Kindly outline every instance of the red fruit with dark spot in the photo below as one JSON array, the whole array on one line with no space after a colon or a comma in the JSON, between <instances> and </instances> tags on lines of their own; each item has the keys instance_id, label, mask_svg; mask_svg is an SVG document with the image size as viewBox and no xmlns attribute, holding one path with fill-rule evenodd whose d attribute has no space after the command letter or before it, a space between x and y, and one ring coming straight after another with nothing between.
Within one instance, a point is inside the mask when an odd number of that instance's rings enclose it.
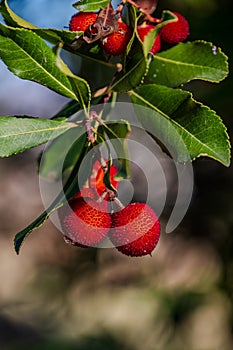
<instances>
[{"instance_id":1,"label":"red fruit with dark spot","mask_svg":"<svg viewBox=\"0 0 233 350\"><path fill-rule=\"evenodd\" d=\"M167 24L163 27L162 28L160 32L161 40L169 44L176 44L186 39L189 33L189 25L187 20L180 14L176 12L172 12L177 18L178 20Z\"/></svg>"},{"instance_id":2,"label":"red fruit with dark spot","mask_svg":"<svg viewBox=\"0 0 233 350\"><path fill-rule=\"evenodd\" d=\"M123 209L119 211L112 214L112 227L109 233L109 237L118 250L125 255L134 257L143 256L151 253L155 248L158 242L160 235L160 223L158 218L153 209L146 204L140 203L132 203L127 206Z\"/></svg>"},{"instance_id":3,"label":"red fruit with dark spot","mask_svg":"<svg viewBox=\"0 0 233 350\"><path fill-rule=\"evenodd\" d=\"M145 38L149 33L149 32L155 28L153 25L144 25L137 27L138 34L143 43L144 42ZM150 50L151 53L154 54L155 54L160 51L161 47L161 41L159 33L156 37L154 42Z\"/></svg>"},{"instance_id":4,"label":"red fruit with dark spot","mask_svg":"<svg viewBox=\"0 0 233 350\"><path fill-rule=\"evenodd\" d=\"M93 167L93 174L90 179L90 183L91 189L95 192L100 196L107 190L107 188L104 182L104 179L105 173L99 161L96 161ZM113 165L111 165L110 168L109 174L111 185L116 189L117 189L119 182L118 180L114 179L114 178L118 172L117 168ZM106 200L110 199L108 195L103 198ZM108 166L108 162L106 160L106 166Z\"/></svg>"},{"instance_id":5,"label":"red fruit with dark spot","mask_svg":"<svg viewBox=\"0 0 233 350\"><path fill-rule=\"evenodd\" d=\"M99 16L95 13L91 12L80 12L73 15L70 20L69 26L69 30L72 31L84 31L88 29L90 25L94 24L98 17Z\"/></svg>"},{"instance_id":6,"label":"red fruit with dark spot","mask_svg":"<svg viewBox=\"0 0 233 350\"><path fill-rule=\"evenodd\" d=\"M81 197L76 199L72 200L67 204L62 207L58 210L58 214L63 232L65 235L65 240L74 245L82 247L90 247L98 245L106 236L111 226L111 217L107 210L107 202L102 202L100 203L88 197Z\"/></svg>"},{"instance_id":7,"label":"red fruit with dark spot","mask_svg":"<svg viewBox=\"0 0 233 350\"><path fill-rule=\"evenodd\" d=\"M102 47L106 53L112 56L121 56L125 54L127 46L129 42L133 32L131 27L130 27L123 22L122 21L118 21L118 30L115 32L106 37L102 42Z\"/></svg>"}]
</instances>

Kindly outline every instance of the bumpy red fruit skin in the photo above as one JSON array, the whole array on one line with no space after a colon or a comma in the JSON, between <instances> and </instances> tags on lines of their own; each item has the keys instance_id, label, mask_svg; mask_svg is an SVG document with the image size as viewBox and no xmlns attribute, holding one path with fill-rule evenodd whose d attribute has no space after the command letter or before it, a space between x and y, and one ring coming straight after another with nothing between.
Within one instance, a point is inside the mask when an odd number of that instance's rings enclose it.
<instances>
[{"instance_id":1,"label":"bumpy red fruit skin","mask_svg":"<svg viewBox=\"0 0 233 350\"><path fill-rule=\"evenodd\" d=\"M147 204L139 203L132 203L127 206L123 209L118 212L112 213L112 227L109 233L109 237L112 242L120 252L128 256L136 257L145 255L150 254L155 248L158 242L160 235L160 223L158 218L154 211Z\"/></svg>"},{"instance_id":2,"label":"bumpy red fruit skin","mask_svg":"<svg viewBox=\"0 0 233 350\"><path fill-rule=\"evenodd\" d=\"M125 24L124 22L118 21L118 30L112 34L111 34L102 41L102 47L106 53L112 56L120 56L124 55L128 44L130 39L132 35L132 28Z\"/></svg>"},{"instance_id":3,"label":"bumpy red fruit skin","mask_svg":"<svg viewBox=\"0 0 233 350\"><path fill-rule=\"evenodd\" d=\"M176 22L172 22L167 24L162 28L160 32L161 40L169 44L176 44L186 39L189 33L189 25L187 20L180 14L176 12L172 13L177 16L178 20Z\"/></svg>"},{"instance_id":4,"label":"bumpy red fruit skin","mask_svg":"<svg viewBox=\"0 0 233 350\"><path fill-rule=\"evenodd\" d=\"M149 32L155 28L153 25L144 25L146 26L141 26L137 28L138 34L141 40L144 42L144 40L147 34L149 34ZM161 41L159 33L156 37L154 42L150 50L151 53L154 54L158 53L161 49Z\"/></svg>"},{"instance_id":5,"label":"bumpy red fruit skin","mask_svg":"<svg viewBox=\"0 0 233 350\"><path fill-rule=\"evenodd\" d=\"M95 13L91 12L80 12L73 15L70 20L69 26L69 30L72 31L83 31L87 30L90 25L94 24L98 17L99 16Z\"/></svg>"},{"instance_id":6,"label":"bumpy red fruit skin","mask_svg":"<svg viewBox=\"0 0 233 350\"><path fill-rule=\"evenodd\" d=\"M111 219L110 215L107 211L107 202L103 202L99 203L92 199L88 197L84 198L80 197L69 202L69 205L67 204L62 207L58 210L58 215L60 219L61 226L66 238L71 244L82 247L90 247L95 246L101 242L106 236L111 226Z\"/></svg>"}]
</instances>

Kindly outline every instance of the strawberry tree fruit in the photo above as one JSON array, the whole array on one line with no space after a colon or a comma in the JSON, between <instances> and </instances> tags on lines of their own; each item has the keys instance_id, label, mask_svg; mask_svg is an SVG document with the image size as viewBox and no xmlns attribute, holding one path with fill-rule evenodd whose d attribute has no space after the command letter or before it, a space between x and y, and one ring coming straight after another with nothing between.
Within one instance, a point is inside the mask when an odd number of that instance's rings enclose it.
<instances>
[{"instance_id":1,"label":"strawberry tree fruit","mask_svg":"<svg viewBox=\"0 0 233 350\"><path fill-rule=\"evenodd\" d=\"M146 204L137 202L128 205L123 209L117 212L114 212L111 216L111 225L112 229L110 230L109 237L112 242L120 252L128 256L136 257L151 254L155 248L158 242L160 235L160 224L159 220L157 216L151 207Z\"/></svg>"},{"instance_id":2,"label":"strawberry tree fruit","mask_svg":"<svg viewBox=\"0 0 233 350\"><path fill-rule=\"evenodd\" d=\"M176 12L172 13L177 17L177 21L175 21L168 23L163 27L162 28L160 32L161 40L169 44L176 44L180 42L185 40L188 37L189 33L189 24L187 20L180 14Z\"/></svg>"},{"instance_id":3,"label":"strawberry tree fruit","mask_svg":"<svg viewBox=\"0 0 233 350\"><path fill-rule=\"evenodd\" d=\"M41 226L53 212L57 210L66 239L78 246L94 246L101 242L108 235L119 251L130 256L140 256L150 254L156 246L160 232L159 220L154 212L148 205L140 203L130 204L123 209L110 215L107 209L112 206L108 203L113 201L121 207L117 194L114 171L110 166L97 170L93 187L91 183L93 163L97 159L103 165L103 156L107 149L109 159L118 157L121 164L120 176L127 179L130 175L131 160L129 150L128 135L134 124L127 108L123 108L120 114L116 102L126 102L130 104L130 110L135 109L134 117L146 134L153 137L176 163L185 165L203 156L211 158L226 166L230 165L231 158L229 137L225 126L220 117L210 108L196 101L195 95L186 90L186 84L192 81L200 80L216 83L220 82L228 76L229 71L227 58L220 48L211 43L201 39L192 42L180 43L186 39L189 33L189 25L186 19L179 13L164 9L158 19L155 6L145 2L125 1L119 5L106 1L100 3L92 0L78 1L73 5L79 12L70 18L69 30L38 28L18 16L10 7L7 0L1 1L0 12L5 23L0 23L0 57L10 71L20 78L35 82L69 99L66 105L51 118L14 115L0 116L0 157L8 157L49 142L39 160L41 178L49 181L58 180L61 188L57 195L51 192L50 204L26 227L16 234L14 242L17 254L25 240L33 231ZM83 60L76 75L70 67L71 60L63 61L61 48ZM103 142L107 144L105 151L92 155L92 150ZM159 29L155 45L152 39L151 29ZM160 53L153 58L146 53ZM172 47L167 47L166 43L173 44L181 43ZM77 194L76 188L83 189Z\"/></svg>"},{"instance_id":4,"label":"strawberry tree fruit","mask_svg":"<svg viewBox=\"0 0 233 350\"><path fill-rule=\"evenodd\" d=\"M133 33L132 28L120 20L118 20L118 27L117 31L116 31L105 38L103 39L102 43L102 47L104 51L108 54L112 56L121 56L125 54L127 46Z\"/></svg>"},{"instance_id":5,"label":"strawberry tree fruit","mask_svg":"<svg viewBox=\"0 0 233 350\"><path fill-rule=\"evenodd\" d=\"M92 12L81 12L74 14L71 18L69 24L69 30L72 31L84 31L88 29L90 25L94 24L98 17L98 16L96 13Z\"/></svg>"},{"instance_id":6,"label":"strawberry tree fruit","mask_svg":"<svg viewBox=\"0 0 233 350\"><path fill-rule=\"evenodd\" d=\"M108 191L107 190L107 187L104 181L104 178L106 173L99 161L96 161L93 167L93 174L90 179L90 184L92 191L96 193L98 196L102 196L104 192ZM118 169L113 165L111 165L109 171L109 180L111 184L111 187L116 189L117 190L118 185L119 181L115 179L116 174L117 176ZM109 195L104 196L104 200L108 200L109 199ZM108 162L106 162L106 170L107 172Z\"/></svg>"},{"instance_id":7,"label":"strawberry tree fruit","mask_svg":"<svg viewBox=\"0 0 233 350\"><path fill-rule=\"evenodd\" d=\"M110 215L107 211L107 202L98 202L89 197L81 197L72 200L66 204L58 210L58 214L63 232L66 240L67 240L74 245L81 247L92 247L98 245L106 236L111 226L111 219Z\"/></svg>"},{"instance_id":8,"label":"strawberry tree fruit","mask_svg":"<svg viewBox=\"0 0 233 350\"><path fill-rule=\"evenodd\" d=\"M143 24L145 25L139 26L137 28L138 34L143 43L145 39L145 38L150 32L152 30L156 27L155 26L148 24ZM154 54L158 53L161 49L161 39L159 33L156 37L154 42L150 50L150 53Z\"/></svg>"}]
</instances>

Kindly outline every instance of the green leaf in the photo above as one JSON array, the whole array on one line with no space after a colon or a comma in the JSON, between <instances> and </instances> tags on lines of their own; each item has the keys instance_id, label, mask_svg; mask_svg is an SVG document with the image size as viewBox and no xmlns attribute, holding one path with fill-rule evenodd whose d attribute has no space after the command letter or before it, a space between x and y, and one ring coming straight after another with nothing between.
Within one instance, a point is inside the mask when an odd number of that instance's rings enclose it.
<instances>
[{"instance_id":1,"label":"green leaf","mask_svg":"<svg viewBox=\"0 0 233 350\"><path fill-rule=\"evenodd\" d=\"M16 235L14 239L14 245L16 253L19 254L20 249L24 241L31 232L36 228L37 228L41 227L44 222L48 217L48 215L47 211L45 211L34 221L26 228L18 233ZM52 212L51 210L50 214Z\"/></svg>"},{"instance_id":2,"label":"green leaf","mask_svg":"<svg viewBox=\"0 0 233 350\"><path fill-rule=\"evenodd\" d=\"M12 11L8 4L6 0L3 0L0 5L0 11L3 17L5 22L8 26L28 29L32 30L35 32L44 39L54 44L61 42L68 44L71 44L74 40L76 36L77 33L72 32L65 30L59 30L54 28L48 29L44 29L40 28L29 22L25 20Z\"/></svg>"},{"instance_id":3,"label":"green leaf","mask_svg":"<svg viewBox=\"0 0 233 350\"><path fill-rule=\"evenodd\" d=\"M115 81L114 82L111 87L111 90L119 93L123 93L127 92L132 89L133 89L142 83L147 71L147 64L143 52L141 51L128 60L126 66L125 71L120 72L117 76Z\"/></svg>"},{"instance_id":4,"label":"green leaf","mask_svg":"<svg viewBox=\"0 0 233 350\"><path fill-rule=\"evenodd\" d=\"M129 174L129 158L127 144L127 137L130 132L130 126L128 122L124 120L119 120L121 121L116 121L106 122L98 128L98 133L103 135L103 133L107 133L106 134L110 140L118 158L118 159L121 163L121 168L119 174L118 172L118 177L128 178Z\"/></svg>"},{"instance_id":5,"label":"green leaf","mask_svg":"<svg viewBox=\"0 0 233 350\"><path fill-rule=\"evenodd\" d=\"M142 83L144 79L147 74L149 67L147 59L148 54L153 43L161 28L169 22L174 20L175 16L169 11L163 11L163 22L156 26L155 30L151 32L143 43L138 36L135 31L129 44L127 48L127 54L125 59L125 63L121 72L117 76L111 87L111 90L121 93L124 93L130 90L135 88ZM129 12L131 17L130 21L133 25L134 29L137 27L137 23L138 19L136 16L136 9L131 7L131 11Z\"/></svg>"},{"instance_id":6,"label":"green leaf","mask_svg":"<svg viewBox=\"0 0 233 350\"><path fill-rule=\"evenodd\" d=\"M60 44L58 45L62 46L62 44L71 45L74 41L76 37L77 33L66 30L60 30L53 28L46 29L38 28L36 29L32 29L37 35L51 43L55 45Z\"/></svg>"},{"instance_id":7,"label":"green leaf","mask_svg":"<svg viewBox=\"0 0 233 350\"><path fill-rule=\"evenodd\" d=\"M13 154L16 154L25 150L37 146L55 138L63 133L69 129L75 127L75 124L44 119L28 117L17 117L10 116L6 117L0 117L0 157L7 157Z\"/></svg>"},{"instance_id":8,"label":"green leaf","mask_svg":"<svg viewBox=\"0 0 233 350\"><path fill-rule=\"evenodd\" d=\"M89 87L86 81L76 76L72 76L72 82L69 77L62 71L63 67L59 58L59 60L41 38L31 31L24 29L16 29L4 26L0 22L0 56L10 71L11 71L20 78L34 81L51 89L62 95L80 101L83 105L83 100L87 103L90 97ZM75 85L73 83L75 78Z\"/></svg>"},{"instance_id":9,"label":"green leaf","mask_svg":"<svg viewBox=\"0 0 233 350\"><path fill-rule=\"evenodd\" d=\"M139 109L137 116L145 130L154 135L173 153L172 156L179 162L186 162L190 159L193 160L200 156L208 156L220 162L226 166L230 165L230 146L226 129L222 122L220 117L213 111L207 107L193 100L192 96L189 92L157 85L144 85L130 92L131 98L134 103L149 108L149 110Z\"/></svg>"},{"instance_id":10,"label":"green leaf","mask_svg":"<svg viewBox=\"0 0 233 350\"><path fill-rule=\"evenodd\" d=\"M0 56L8 67L8 69L20 78L35 81L65 96L75 99L77 99L68 78L59 69L56 64L56 58L50 48L46 45L42 39L32 32L24 29L13 29L5 27L0 23L0 34L4 36L0 36Z\"/></svg>"},{"instance_id":11,"label":"green leaf","mask_svg":"<svg viewBox=\"0 0 233 350\"><path fill-rule=\"evenodd\" d=\"M115 80L111 86L111 90L116 92L123 93L135 88L142 83L145 76L148 70L147 55L144 49L143 45L141 41L136 34L135 27L136 29L137 24L136 9L131 7L131 11L129 13L131 17L129 21L133 24L134 32L130 41L127 47L126 56L124 60L123 69L116 76Z\"/></svg>"},{"instance_id":12,"label":"green leaf","mask_svg":"<svg viewBox=\"0 0 233 350\"><path fill-rule=\"evenodd\" d=\"M40 176L50 181L55 181L63 176L62 175L68 171L71 171L77 162L80 157L84 147L87 139L85 126L78 126L69 130L56 139L50 144L46 147L40 159L39 170Z\"/></svg>"},{"instance_id":13,"label":"green leaf","mask_svg":"<svg viewBox=\"0 0 233 350\"><path fill-rule=\"evenodd\" d=\"M90 88L87 82L83 79L75 75L71 72L69 68L63 61L59 55L59 51L58 49L57 56L57 64L62 72L66 75L70 82L73 89L73 90L78 98L78 100L83 108L85 111L87 106L88 108L90 103L91 97L91 93Z\"/></svg>"},{"instance_id":14,"label":"green leaf","mask_svg":"<svg viewBox=\"0 0 233 350\"><path fill-rule=\"evenodd\" d=\"M86 180L90 174L94 160L88 146L86 145L81 152L78 160L68 178L65 184L63 189L57 196L49 207L37 218L29 225L24 229L15 235L14 244L17 255L18 254L23 243L30 233L41 226L53 212L63 205L67 201L71 199L80 189L84 184ZM83 158L84 160L84 165L80 168Z\"/></svg>"},{"instance_id":15,"label":"green leaf","mask_svg":"<svg viewBox=\"0 0 233 350\"><path fill-rule=\"evenodd\" d=\"M38 27L20 17L11 10L6 0L2 0L0 4L0 11L3 17L6 24L13 27L22 27L30 29L37 29Z\"/></svg>"},{"instance_id":16,"label":"green leaf","mask_svg":"<svg viewBox=\"0 0 233 350\"><path fill-rule=\"evenodd\" d=\"M80 0L74 4L72 5L79 11L98 11L101 7L102 9L106 7L110 1L111 0L99 0L101 1L93 0Z\"/></svg>"},{"instance_id":17,"label":"green leaf","mask_svg":"<svg viewBox=\"0 0 233 350\"><path fill-rule=\"evenodd\" d=\"M49 28L49 29L37 27L17 15L12 11L8 5L6 0L3 0L0 6L0 10L2 14L7 25L14 27L29 29L36 33L40 37L55 45L63 46L63 49L86 59L90 59L103 65L116 68L116 64L107 61L106 55L104 55L96 44L88 44L83 41L77 45L77 39L76 41L77 32L73 32L65 30L59 30L55 28ZM98 49L96 52L96 47Z\"/></svg>"},{"instance_id":18,"label":"green leaf","mask_svg":"<svg viewBox=\"0 0 233 350\"><path fill-rule=\"evenodd\" d=\"M212 43L201 41L193 41L195 42L180 43L172 48L155 55L153 62L151 63L147 78L149 82L172 87L176 87L195 79L206 80L212 82L219 82L224 79L225 79L228 73L228 67L227 58L222 52L220 48L216 48Z\"/></svg>"}]
</instances>

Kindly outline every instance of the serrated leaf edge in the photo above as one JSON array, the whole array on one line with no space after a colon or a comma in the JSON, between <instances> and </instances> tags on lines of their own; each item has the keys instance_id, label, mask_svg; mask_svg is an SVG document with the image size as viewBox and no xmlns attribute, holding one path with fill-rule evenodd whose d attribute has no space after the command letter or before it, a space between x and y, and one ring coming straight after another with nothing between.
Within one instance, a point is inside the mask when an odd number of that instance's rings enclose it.
<instances>
[{"instance_id":1,"label":"serrated leaf edge","mask_svg":"<svg viewBox=\"0 0 233 350\"><path fill-rule=\"evenodd\" d=\"M217 48L219 52L225 59L226 66L226 70L227 71L214 68L211 69L214 69L216 71L222 72L224 73L223 77L217 80L213 79L209 79L202 77L188 79L185 83L187 83L193 80L201 80L210 82L214 83L218 83L222 81L228 76L229 72L229 67L228 58L226 54L224 53L220 47L217 47ZM198 43L207 44L212 50L215 46L213 43L202 40L197 40L193 41L189 41L185 43L181 43L177 45L193 44ZM203 66L195 64L185 62L181 61L176 61L177 63L178 64L193 67L198 67L202 68ZM161 61L174 63L174 60L160 56L159 52L156 56L156 59ZM211 68L212 67L206 66L203 67ZM164 51L160 53L162 54Z\"/></svg>"},{"instance_id":2,"label":"serrated leaf edge","mask_svg":"<svg viewBox=\"0 0 233 350\"><path fill-rule=\"evenodd\" d=\"M209 107L204 105L200 102L197 101L193 99L193 94L189 92L185 91L187 93L187 98L191 98L193 102L194 102L201 107L210 111L215 115L221 124L223 128L224 133L226 137L226 141L228 146L227 155L228 153L228 161L226 162L222 161L224 160L219 159L218 154L211 149L205 144L202 145L208 149L209 148L211 152L216 154L216 157L209 155L205 153L200 153L196 156L191 158L192 162L193 161L201 156L207 156L219 162L228 167L230 166L231 148L230 140L229 136L227 132L227 129L221 118L217 114L216 112ZM150 108L156 111L161 115L172 122L173 123L179 128L185 131L185 133L188 133L191 137L197 139L198 143L202 143L197 138L181 125L176 122L175 120L171 119L168 115L163 112L146 100L139 95L134 91L130 91L128 95L133 95L143 102ZM183 92L185 92L181 89L175 89Z\"/></svg>"}]
</instances>

